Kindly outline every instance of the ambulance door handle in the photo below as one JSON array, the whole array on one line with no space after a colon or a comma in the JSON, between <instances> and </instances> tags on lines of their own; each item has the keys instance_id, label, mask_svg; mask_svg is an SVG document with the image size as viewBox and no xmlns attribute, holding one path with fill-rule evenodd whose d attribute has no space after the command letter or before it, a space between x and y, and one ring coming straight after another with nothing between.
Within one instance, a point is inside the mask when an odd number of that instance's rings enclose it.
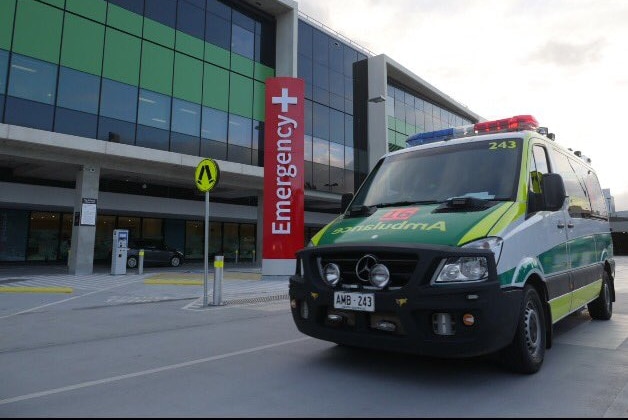
<instances>
[{"instance_id":1,"label":"ambulance door handle","mask_svg":"<svg viewBox=\"0 0 628 420\"><path fill-rule=\"evenodd\" d=\"M564 222L560 221L559 221L557 225L557 228L561 229L565 228L565 226Z\"/></svg>"},{"instance_id":2,"label":"ambulance door handle","mask_svg":"<svg viewBox=\"0 0 628 420\"><path fill-rule=\"evenodd\" d=\"M574 226L574 224L570 221L569 223L568 221L567 227L569 228L573 228Z\"/></svg>"}]
</instances>

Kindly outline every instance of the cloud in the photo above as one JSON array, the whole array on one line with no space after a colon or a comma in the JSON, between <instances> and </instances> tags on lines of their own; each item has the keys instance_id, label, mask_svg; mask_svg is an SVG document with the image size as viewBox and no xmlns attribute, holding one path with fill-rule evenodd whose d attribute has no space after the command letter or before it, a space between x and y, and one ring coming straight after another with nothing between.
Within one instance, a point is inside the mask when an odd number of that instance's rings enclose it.
<instances>
[{"instance_id":1,"label":"cloud","mask_svg":"<svg viewBox=\"0 0 628 420\"><path fill-rule=\"evenodd\" d=\"M602 50L606 44L605 40L601 38L588 43L579 45L571 44L565 42L549 41L538 50L531 54L529 58L533 61L544 63L551 63L563 67L573 67L597 62L601 60L602 56Z\"/></svg>"}]
</instances>

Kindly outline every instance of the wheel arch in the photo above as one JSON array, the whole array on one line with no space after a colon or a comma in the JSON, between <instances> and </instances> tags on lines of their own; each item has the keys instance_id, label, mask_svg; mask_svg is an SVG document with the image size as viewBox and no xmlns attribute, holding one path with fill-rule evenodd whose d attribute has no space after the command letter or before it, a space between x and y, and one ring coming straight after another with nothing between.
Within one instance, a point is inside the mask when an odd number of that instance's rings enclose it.
<instances>
[{"instance_id":1,"label":"wheel arch","mask_svg":"<svg viewBox=\"0 0 628 420\"><path fill-rule=\"evenodd\" d=\"M608 275L609 280L610 284L609 283L611 294L611 301L614 302L616 300L614 283L613 268L608 260L605 260L604 265L604 270Z\"/></svg>"}]
</instances>

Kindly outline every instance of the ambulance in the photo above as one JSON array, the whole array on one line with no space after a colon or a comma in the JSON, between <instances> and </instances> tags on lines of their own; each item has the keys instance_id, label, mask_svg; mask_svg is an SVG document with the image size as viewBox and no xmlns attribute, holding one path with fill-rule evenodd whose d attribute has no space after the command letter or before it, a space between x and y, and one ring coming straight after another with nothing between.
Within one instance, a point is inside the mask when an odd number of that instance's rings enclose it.
<instances>
[{"instance_id":1,"label":"ambulance","mask_svg":"<svg viewBox=\"0 0 628 420\"><path fill-rule=\"evenodd\" d=\"M514 371L529 374L540 370L546 350L552 346L553 326L572 313L587 310L593 319L608 320L613 315L615 265L606 201L589 157L564 147L531 114L410 136L405 149L388 153L381 158L355 194L343 196L342 213L313 237L309 245L297 253L296 274L290 277L289 290L292 317L299 331L306 335L343 345L446 358L470 357L492 354Z\"/></svg>"}]
</instances>

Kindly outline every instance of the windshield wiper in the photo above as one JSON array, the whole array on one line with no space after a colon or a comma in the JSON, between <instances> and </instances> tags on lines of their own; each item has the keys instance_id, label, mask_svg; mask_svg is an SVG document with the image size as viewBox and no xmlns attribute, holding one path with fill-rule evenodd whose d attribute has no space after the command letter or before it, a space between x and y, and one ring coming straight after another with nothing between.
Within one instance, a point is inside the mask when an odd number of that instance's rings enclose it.
<instances>
[{"instance_id":1,"label":"windshield wiper","mask_svg":"<svg viewBox=\"0 0 628 420\"><path fill-rule=\"evenodd\" d=\"M429 204L436 204L441 203L441 201L433 200L417 200L413 201L406 201L388 202L380 203L373 206L379 208L390 207L394 207L411 205L420 204L426 205Z\"/></svg>"}]
</instances>

